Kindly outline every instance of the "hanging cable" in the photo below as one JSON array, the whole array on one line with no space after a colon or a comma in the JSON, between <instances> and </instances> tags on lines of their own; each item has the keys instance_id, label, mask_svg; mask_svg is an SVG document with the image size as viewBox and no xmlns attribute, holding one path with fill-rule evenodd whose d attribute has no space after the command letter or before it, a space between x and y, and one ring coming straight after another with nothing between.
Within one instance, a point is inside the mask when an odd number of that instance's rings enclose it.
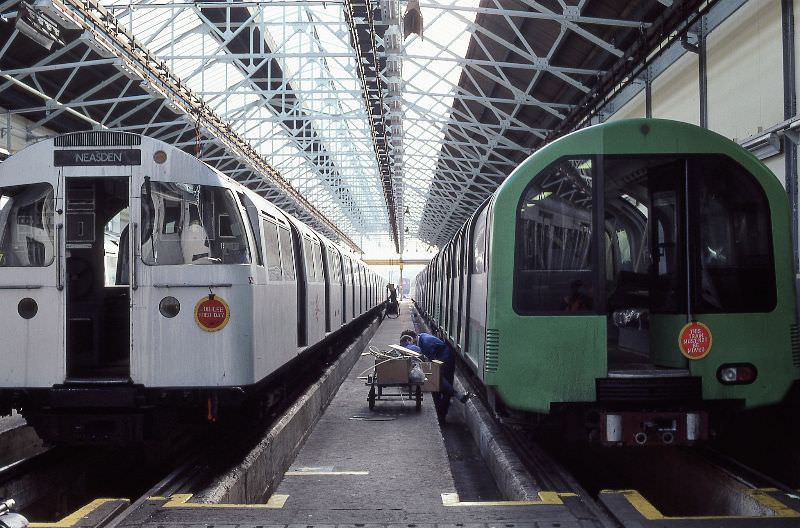
<instances>
[{"instance_id":1,"label":"hanging cable","mask_svg":"<svg viewBox=\"0 0 800 528\"><path fill-rule=\"evenodd\" d=\"M194 148L196 157L199 158L201 157L202 149L201 145L200 122L200 117L199 113L196 117L195 126L195 146Z\"/></svg>"}]
</instances>

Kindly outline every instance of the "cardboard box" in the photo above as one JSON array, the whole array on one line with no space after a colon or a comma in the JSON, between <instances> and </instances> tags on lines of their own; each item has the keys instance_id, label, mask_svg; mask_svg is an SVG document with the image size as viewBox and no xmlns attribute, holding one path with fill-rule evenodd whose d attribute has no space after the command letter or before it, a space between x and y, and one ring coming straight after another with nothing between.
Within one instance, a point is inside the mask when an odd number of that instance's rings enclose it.
<instances>
[{"instance_id":1,"label":"cardboard box","mask_svg":"<svg viewBox=\"0 0 800 528\"><path fill-rule=\"evenodd\" d=\"M393 384L405 384L409 383L409 373L412 367L412 360L407 358L399 358L387 361L376 359L376 366L375 370L378 384L384 385ZM425 374L427 379L420 389L424 392L438 392L440 389L440 370L443 363L437 360L429 362L420 362L420 366Z\"/></svg>"},{"instance_id":2,"label":"cardboard box","mask_svg":"<svg viewBox=\"0 0 800 528\"><path fill-rule=\"evenodd\" d=\"M440 370L443 363L438 360L434 360L431 362L422 362L421 367L427 378L427 381L422 386L422 392L438 392L440 389Z\"/></svg>"},{"instance_id":3,"label":"cardboard box","mask_svg":"<svg viewBox=\"0 0 800 528\"><path fill-rule=\"evenodd\" d=\"M378 384L384 385L389 384L406 384L410 381L408 379L410 368L410 360L406 358L399 358L394 360L376 359L376 366L375 370Z\"/></svg>"}]
</instances>

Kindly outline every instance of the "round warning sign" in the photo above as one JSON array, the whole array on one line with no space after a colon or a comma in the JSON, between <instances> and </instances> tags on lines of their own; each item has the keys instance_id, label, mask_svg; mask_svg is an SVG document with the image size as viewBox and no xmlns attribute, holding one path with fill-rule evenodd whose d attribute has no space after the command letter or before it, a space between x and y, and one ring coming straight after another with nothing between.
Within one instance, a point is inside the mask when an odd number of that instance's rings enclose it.
<instances>
[{"instance_id":1,"label":"round warning sign","mask_svg":"<svg viewBox=\"0 0 800 528\"><path fill-rule=\"evenodd\" d=\"M230 309L226 302L220 297L213 295L209 295L198 302L195 307L195 320L197 324L202 330L210 332L215 332L224 328L227 324L230 318Z\"/></svg>"},{"instance_id":2,"label":"round warning sign","mask_svg":"<svg viewBox=\"0 0 800 528\"><path fill-rule=\"evenodd\" d=\"M701 359L708 355L712 346L712 336L710 330L705 324L698 322L692 322L685 325L682 329L680 333L678 342L682 355L689 359L694 360Z\"/></svg>"}]
</instances>

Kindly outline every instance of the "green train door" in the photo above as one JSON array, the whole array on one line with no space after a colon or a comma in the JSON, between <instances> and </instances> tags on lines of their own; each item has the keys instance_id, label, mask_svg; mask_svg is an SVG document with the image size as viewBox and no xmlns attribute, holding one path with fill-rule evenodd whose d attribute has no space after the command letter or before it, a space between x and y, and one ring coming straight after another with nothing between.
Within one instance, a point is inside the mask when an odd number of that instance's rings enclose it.
<instances>
[{"instance_id":1,"label":"green train door","mask_svg":"<svg viewBox=\"0 0 800 528\"><path fill-rule=\"evenodd\" d=\"M604 159L606 251L605 268L608 311L608 370L611 375L661 376L688 375L687 361L678 351L676 344L680 329L688 321L687 300L687 278L689 274L687 254L687 208L686 197L687 161L681 158L642 156L609 156Z\"/></svg>"}]
</instances>

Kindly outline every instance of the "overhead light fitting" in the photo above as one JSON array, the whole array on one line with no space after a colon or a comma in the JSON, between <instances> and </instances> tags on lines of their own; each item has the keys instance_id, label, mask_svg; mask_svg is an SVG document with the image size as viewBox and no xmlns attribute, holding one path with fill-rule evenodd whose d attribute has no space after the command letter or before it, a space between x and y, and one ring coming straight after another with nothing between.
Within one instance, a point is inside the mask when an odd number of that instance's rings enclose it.
<instances>
[{"instance_id":1,"label":"overhead light fitting","mask_svg":"<svg viewBox=\"0 0 800 528\"><path fill-rule=\"evenodd\" d=\"M64 14L61 10L55 7L52 0L35 0L32 6L37 12L40 12L47 16L49 20L59 26L62 30L73 31L82 31L82 28L79 24L68 18Z\"/></svg>"},{"instance_id":2,"label":"overhead light fitting","mask_svg":"<svg viewBox=\"0 0 800 528\"><path fill-rule=\"evenodd\" d=\"M3 22L8 22L11 20L16 19L18 15L18 11L14 10L12 11L7 12L3 13L0 13L0 20L5 21Z\"/></svg>"},{"instance_id":3,"label":"overhead light fitting","mask_svg":"<svg viewBox=\"0 0 800 528\"><path fill-rule=\"evenodd\" d=\"M760 160L763 160L781 153L782 151L782 143L777 133L773 132L769 132L742 142L741 146L748 150Z\"/></svg>"},{"instance_id":4,"label":"overhead light fitting","mask_svg":"<svg viewBox=\"0 0 800 528\"><path fill-rule=\"evenodd\" d=\"M19 6L15 27L18 31L44 48L50 50L55 43L65 45L65 39L72 40L80 35L80 30L75 28L70 22L59 17L53 19L45 15L38 6L34 6L23 1Z\"/></svg>"},{"instance_id":5,"label":"overhead light fitting","mask_svg":"<svg viewBox=\"0 0 800 528\"><path fill-rule=\"evenodd\" d=\"M407 38L410 34L414 33L418 34L422 39L423 35L423 19L419 2L419 0L410 0L406 7L405 13L403 17L403 37Z\"/></svg>"}]
</instances>

